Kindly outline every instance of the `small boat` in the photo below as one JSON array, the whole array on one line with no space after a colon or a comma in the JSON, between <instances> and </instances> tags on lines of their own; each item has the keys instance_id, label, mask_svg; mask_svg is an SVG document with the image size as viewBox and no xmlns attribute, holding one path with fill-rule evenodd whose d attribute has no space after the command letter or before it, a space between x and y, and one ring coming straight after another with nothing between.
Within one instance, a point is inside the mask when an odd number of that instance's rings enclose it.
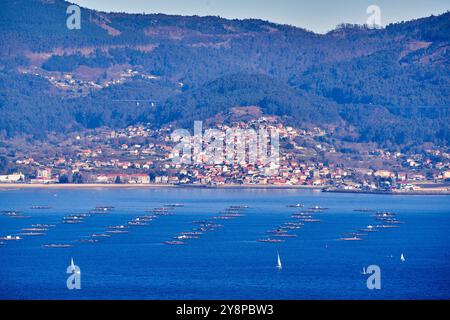
<instances>
[{"instance_id":1,"label":"small boat","mask_svg":"<svg viewBox=\"0 0 450 320\"><path fill-rule=\"evenodd\" d=\"M83 219L64 219L62 223L65 224L79 224L84 223Z\"/></svg>"},{"instance_id":2,"label":"small boat","mask_svg":"<svg viewBox=\"0 0 450 320\"><path fill-rule=\"evenodd\" d=\"M156 212L155 215L158 216L172 216L176 214L174 212L166 211L159 211L161 212Z\"/></svg>"},{"instance_id":3,"label":"small boat","mask_svg":"<svg viewBox=\"0 0 450 320\"><path fill-rule=\"evenodd\" d=\"M27 232L37 232L48 231L48 228L39 228L35 227L37 228L23 228L20 230Z\"/></svg>"},{"instance_id":4,"label":"small boat","mask_svg":"<svg viewBox=\"0 0 450 320\"><path fill-rule=\"evenodd\" d=\"M297 235L285 233L278 233L280 234L275 234L272 236L277 237L297 237Z\"/></svg>"},{"instance_id":5,"label":"small boat","mask_svg":"<svg viewBox=\"0 0 450 320\"><path fill-rule=\"evenodd\" d=\"M210 222L207 220L195 220L193 221L192 222L192 223L197 224L206 224Z\"/></svg>"},{"instance_id":6,"label":"small boat","mask_svg":"<svg viewBox=\"0 0 450 320\"><path fill-rule=\"evenodd\" d=\"M16 216L20 216L21 214L21 213L14 211L5 211L1 214L4 216L12 217Z\"/></svg>"},{"instance_id":7,"label":"small boat","mask_svg":"<svg viewBox=\"0 0 450 320\"><path fill-rule=\"evenodd\" d=\"M36 232L23 232L18 234L21 236L44 236L45 234L46 233Z\"/></svg>"},{"instance_id":8,"label":"small boat","mask_svg":"<svg viewBox=\"0 0 450 320\"><path fill-rule=\"evenodd\" d=\"M299 212L301 213L308 214L317 213L317 211L312 209L306 209L308 210L303 210Z\"/></svg>"},{"instance_id":9,"label":"small boat","mask_svg":"<svg viewBox=\"0 0 450 320\"><path fill-rule=\"evenodd\" d=\"M399 226L395 225L376 225L375 228L379 228L383 229L390 228L399 228Z\"/></svg>"},{"instance_id":10,"label":"small boat","mask_svg":"<svg viewBox=\"0 0 450 320\"><path fill-rule=\"evenodd\" d=\"M386 222L384 223L395 224L402 224L405 222L395 219L386 219L382 221Z\"/></svg>"},{"instance_id":11,"label":"small boat","mask_svg":"<svg viewBox=\"0 0 450 320\"><path fill-rule=\"evenodd\" d=\"M308 218L306 217L294 216L291 218L297 219L303 223L305 219L312 219L312 217Z\"/></svg>"},{"instance_id":12,"label":"small boat","mask_svg":"<svg viewBox=\"0 0 450 320\"><path fill-rule=\"evenodd\" d=\"M9 241L17 241L22 239L21 237L16 235L17 236L8 235L4 237L0 237L0 240Z\"/></svg>"},{"instance_id":13,"label":"small boat","mask_svg":"<svg viewBox=\"0 0 450 320\"><path fill-rule=\"evenodd\" d=\"M200 232L204 232L213 231L216 229L214 228L208 227L210 228L204 227L200 227L198 228L194 229L199 231Z\"/></svg>"},{"instance_id":14,"label":"small boat","mask_svg":"<svg viewBox=\"0 0 450 320\"><path fill-rule=\"evenodd\" d=\"M327 210L328 208L323 207L319 206L316 206L309 208L310 210L317 211Z\"/></svg>"},{"instance_id":15,"label":"small boat","mask_svg":"<svg viewBox=\"0 0 450 320\"><path fill-rule=\"evenodd\" d=\"M351 232L346 232L348 233L343 233L342 236L346 238L353 237L361 237L369 235L367 233Z\"/></svg>"},{"instance_id":16,"label":"small boat","mask_svg":"<svg viewBox=\"0 0 450 320\"><path fill-rule=\"evenodd\" d=\"M281 226L280 229L287 230L295 230L300 228L300 226L295 226L288 225L284 226Z\"/></svg>"},{"instance_id":17,"label":"small boat","mask_svg":"<svg viewBox=\"0 0 450 320\"><path fill-rule=\"evenodd\" d=\"M74 215L71 215L63 217L63 221L81 221L85 218L84 216Z\"/></svg>"},{"instance_id":18,"label":"small boat","mask_svg":"<svg viewBox=\"0 0 450 320\"><path fill-rule=\"evenodd\" d=\"M143 222L149 222L153 221L156 217L143 216L138 218Z\"/></svg>"},{"instance_id":19,"label":"small boat","mask_svg":"<svg viewBox=\"0 0 450 320\"><path fill-rule=\"evenodd\" d=\"M195 230L204 229L210 230L214 230L218 228L222 227L222 225L208 224L201 224L203 225L199 225L197 229L193 229Z\"/></svg>"},{"instance_id":20,"label":"small boat","mask_svg":"<svg viewBox=\"0 0 450 320\"><path fill-rule=\"evenodd\" d=\"M302 204L290 204L292 205L287 205L287 207L294 208L300 208L305 206Z\"/></svg>"},{"instance_id":21,"label":"small boat","mask_svg":"<svg viewBox=\"0 0 450 320\"><path fill-rule=\"evenodd\" d=\"M125 234L130 232L126 230L112 229L114 230L110 230L106 231L107 233L114 234Z\"/></svg>"},{"instance_id":22,"label":"small boat","mask_svg":"<svg viewBox=\"0 0 450 320\"><path fill-rule=\"evenodd\" d=\"M19 211L15 210L5 210L0 212L3 214L1 215L6 216L12 218L29 218L32 216L27 216L23 215L23 213Z\"/></svg>"},{"instance_id":23,"label":"small boat","mask_svg":"<svg viewBox=\"0 0 450 320\"><path fill-rule=\"evenodd\" d=\"M100 241L97 239L92 239L88 238L90 239L79 239L78 242L83 243L97 243Z\"/></svg>"},{"instance_id":24,"label":"small boat","mask_svg":"<svg viewBox=\"0 0 450 320\"><path fill-rule=\"evenodd\" d=\"M92 237L111 237L111 235L103 233L99 234L95 234L95 233L90 236Z\"/></svg>"},{"instance_id":25,"label":"small boat","mask_svg":"<svg viewBox=\"0 0 450 320\"><path fill-rule=\"evenodd\" d=\"M150 210L146 210L146 212L158 213L161 212L169 212L169 209L165 207L158 207L160 208L155 208Z\"/></svg>"},{"instance_id":26,"label":"small boat","mask_svg":"<svg viewBox=\"0 0 450 320\"><path fill-rule=\"evenodd\" d=\"M361 274L366 275L367 273L366 269L365 268L364 266L363 269L361 273Z\"/></svg>"},{"instance_id":27,"label":"small boat","mask_svg":"<svg viewBox=\"0 0 450 320\"><path fill-rule=\"evenodd\" d=\"M378 231L374 226L370 225L365 228L361 229L362 232L376 232Z\"/></svg>"},{"instance_id":28,"label":"small boat","mask_svg":"<svg viewBox=\"0 0 450 320\"><path fill-rule=\"evenodd\" d=\"M71 214L67 216L70 217L78 217L83 218L88 217L91 215L87 213L74 213L76 214Z\"/></svg>"},{"instance_id":29,"label":"small boat","mask_svg":"<svg viewBox=\"0 0 450 320\"><path fill-rule=\"evenodd\" d=\"M110 211L115 208L112 206L98 206L93 210L98 211Z\"/></svg>"},{"instance_id":30,"label":"small boat","mask_svg":"<svg viewBox=\"0 0 450 320\"><path fill-rule=\"evenodd\" d=\"M403 253L402 253L400 257L401 262L405 262L406 260Z\"/></svg>"},{"instance_id":31,"label":"small boat","mask_svg":"<svg viewBox=\"0 0 450 320\"><path fill-rule=\"evenodd\" d=\"M2 212L2 215L9 216L13 216L21 214L21 212L16 210L5 210L0 212Z\"/></svg>"},{"instance_id":32,"label":"small boat","mask_svg":"<svg viewBox=\"0 0 450 320\"><path fill-rule=\"evenodd\" d=\"M148 225L148 221L146 221L142 220L138 218L131 221L129 221L128 220L127 225Z\"/></svg>"},{"instance_id":33,"label":"small boat","mask_svg":"<svg viewBox=\"0 0 450 320\"><path fill-rule=\"evenodd\" d=\"M52 224L51 224L32 224L31 227L36 228L51 228L56 226Z\"/></svg>"},{"instance_id":34,"label":"small boat","mask_svg":"<svg viewBox=\"0 0 450 320\"><path fill-rule=\"evenodd\" d=\"M290 216L293 218L302 219L313 218L313 216L309 214L303 213L297 213L299 214L294 214Z\"/></svg>"},{"instance_id":35,"label":"small boat","mask_svg":"<svg viewBox=\"0 0 450 320\"><path fill-rule=\"evenodd\" d=\"M390 217L394 217L395 215L395 213L389 212L376 212L375 215L376 216Z\"/></svg>"},{"instance_id":36,"label":"small boat","mask_svg":"<svg viewBox=\"0 0 450 320\"><path fill-rule=\"evenodd\" d=\"M149 225L145 222L135 221L132 221L128 222L128 225L131 226L145 226Z\"/></svg>"},{"instance_id":37,"label":"small boat","mask_svg":"<svg viewBox=\"0 0 450 320\"><path fill-rule=\"evenodd\" d=\"M192 232L181 232L178 234L182 235L195 236L203 235L202 234L202 232L194 231L190 231Z\"/></svg>"},{"instance_id":38,"label":"small boat","mask_svg":"<svg viewBox=\"0 0 450 320\"><path fill-rule=\"evenodd\" d=\"M387 220L398 221L395 214L387 212L377 212L379 213L375 213L372 217L373 217L377 220Z\"/></svg>"},{"instance_id":39,"label":"small boat","mask_svg":"<svg viewBox=\"0 0 450 320\"><path fill-rule=\"evenodd\" d=\"M322 221L319 219L315 219L307 218L302 220L305 222L311 222L315 223L320 222Z\"/></svg>"},{"instance_id":40,"label":"small boat","mask_svg":"<svg viewBox=\"0 0 450 320\"><path fill-rule=\"evenodd\" d=\"M222 213L222 216L227 217L240 217L244 216L244 214L238 213Z\"/></svg>"},{"instance_id":41,"label":"small boat","mask_svg":"<svg viewBox=\"0 0 450 320\"><path fill-rule=\"evenodd\" d=\"M199 236L185 235L181 235L179 236L175 236L174 239L180 240L195 239L199 239Z\"/></svg>"},{"instance_id":42,"label":"small boat","mask_svg":"<svg viewBox=\"0 0 450 320\"><path fill-rule=\"evenodd\" d=\"M280 239L276 239L268 238L266 239L258 239L257 242L270 243L278 243L285 242L285 240Z\"/></svg>"},{"instance_id":43,"label":"small boat","mask_svg":"<svg viewBox=\"0 0 450 320\"><path fill-rule=\"evenodd\" d=\"M186 242L178 241L167 241L163 242L164 244L171 245L184 245L185 243Z\"/></svg>"},{"instance_id":44,"label":"small boat","mask_svg":"<svg viewBox=\"0 0 450 320\"><path fill-rule=\"evenodd\" d=\"M104 206L98 206L94 208L95 209L89 211L89 214L106 214L113 210L114 207Z\"/></svg>"},{"instance_id":45,"label":"small boat","mask_svg":"<svg viewBox=\"0 0 450 320\"><path fill-rule=\"evenodd\" d=\"M204 224L200 225L198 226L200 227L193 229L197 232L203 233L204 232L213 231L219 228L223 227L223 225L217 224Z\"/></svg>"},{"instance_id":46,"label":"small boat","mask_svg":"<svg viewBox=\"0 0 450 320\"><path fill-rule=\"evenodd\" d=\"M30 209L36 209L41 210L45 209L49 209L52 207L45 205L34 205L30 207L32 208Z\"/></svg>"},{"instance_id":47,"label":"small boat","mask_svg":"<svg viewBox=\"0 0 450 320\"><path fill-rule=\"evenodd\" d=\"M119 225L117 226L111 226L107 227L107 229L118 230L126 229L129 227L124 225Z\"/></svg>"},{"instance_id":48,"label":"small boat","mask_svg":"<svg viewBox=\"0 0 450 320\"><path fill-rule=\"evenodd\" d=\"M344 237L339 239L339 240L344 241L362 241L363 239L359 237L355 236L353 237Z\"/></svg>"},{"instance_id":49,"label":"small boat","mask_svg":"<svg viewBox=\"0 0 450 320\"><path fill-rule=\"evenodd\" d=\"M231 213L239 213L244 211L241 209L234 209L228 208L224 210L219 212L220 214Z\"/></svg>"},{"instance_id":50,"label":"small boat","mask_svg":"<svg viewBox=\"0 0 450 320\"><path fill-rule=\"evenodd\" d=\"M224 216L217 216L213 217L213 219L218 220L230 220L235 218L236 217Z\"/></svg>"},{"instance_id":51,"label":"small boat","mask_svg":"<svg viewBox=\"0 0 450 320\"><path fill-rule=\"evenodd\" d=\"M224 226L220 224L210 223L204 223L199 225L201 226L199 227L212 228L219 228Z\"/></svg>"},{"instance_id":52,"label":"small boat","mask_svg":"<svg viewBox=\"0 0 450 320\"><path fill-rule=\"evenodd\" d=\"M284 225L295 226L303 226L304 224L300 222L287 222L285 223L284 224Z\"/></svg>"},{"instance_id":53,"label":"small boat","mask_svg":"<svg viewBox=\"0 0 450 320\"><path fill-rule=\"evenodd\" d=\"M280 228L278 229L266 231L267 234L273 234L286 233L287 231Z\"/></svg>"},{"instance_id":54,"label":"small boat","mask_svg":"<svg viewBox=\"0 0 450 320\"><path fill-rule=\"evenodd\" d=\"M48 248L68 248L73 247L73 245L67 244L47 244L43 245L43 247Z\"/></svg>"},{"instance_id":55,"label":"small boat","mask_svg":"<svg viewBox=\"0 0 450 320\"><path fill-rule=\"evenodd\" d=\"M183 206L185 205L176 203L174 204L167 204L163 206L165 207L172 208L185 207Z\"/></svg>"},{"instance_id":56,"label":"small boat","mask_svg":"<svg viewBox=\"0 0 450 320\"><path fill-rule=\"evenodd\" d=\"M277 251L277 266L276 266L278 270L281 270L282 269L282 265L279 253Z\"/></svg>"}]
</instances>

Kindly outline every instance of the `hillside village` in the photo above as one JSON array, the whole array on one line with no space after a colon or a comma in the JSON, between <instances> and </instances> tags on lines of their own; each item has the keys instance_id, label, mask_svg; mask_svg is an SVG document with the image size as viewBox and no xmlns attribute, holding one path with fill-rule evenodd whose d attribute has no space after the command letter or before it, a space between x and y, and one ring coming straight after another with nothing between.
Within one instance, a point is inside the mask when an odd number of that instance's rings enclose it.
<instances>
[{"instance_id":1,"label":"hillside village","mask_svg":"<svg viewBox=\"0 0 450 320\"><path fill-rule=\"evenodd\" d=\"M13 140L7 141L2 147L8 156L0 177L0 183L54 184L75 183L106 184L228 186L234 185L329 188L327 190L378 192L395 191L404 192L426 190L442 192L448 192L450 176L450 154L439 149L428 150L426 154L410 154L394 153L381 149L366 150L357 157L326 142L329 134L326 129L317 127L298 129L285 125L270 117L262 117L246 122L242 121L231 124L218 125L216 129L225 130L232 128L249 129L263 125L278 131L280 140L279 165L275 174L266 174L267 167L260 163L177 164L172 161L174 144L170 136L174 129L169 126L162 129L151 129L149 125L130 126L125 129L117 130L104 128L66 136L53 136L46 142L27 144L23 141ZM241 139L239 143L244 143L245 139Z\"/></svg>"}]
</instances>

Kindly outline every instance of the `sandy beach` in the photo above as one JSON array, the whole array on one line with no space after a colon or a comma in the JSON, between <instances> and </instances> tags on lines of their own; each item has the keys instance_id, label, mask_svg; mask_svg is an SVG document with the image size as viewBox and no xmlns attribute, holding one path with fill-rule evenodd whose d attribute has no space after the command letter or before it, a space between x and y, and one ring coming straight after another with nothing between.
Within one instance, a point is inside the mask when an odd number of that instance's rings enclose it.
<instances>
[{"instance_id":1,"label":"sandy beach","mask_svg":"<svg viewBox=\"0 0 450 320\"><path fill-rule=\"evenodd\" d=\"M42 188L55 189L88 189L117 188L115 189L125 188L129 189L136 188L222 188L226 189L241 188L266 189L312 189L321 190L324 186L311 186L299 185L295 186L291 185L240 185L236 184L218 185L214 186L197 184L195 185L184 185L162 184L97 184L93 183L79 184L37 184L10 183L6 184L0 184L0 190L23 189L38 189Z\"/></svg>"},{"instance_id":2,"label":"sandy beach","mask_svg":"<svg viewBox=\"0 0 450 320\"><path fill-rule=\"evenodd\" d=\"M404 191L396 190L391 192L375 191L350 190L334 189L330 189L325 186L293 185L266 185L244 184L208 185L198 184L184 185L162 184L102 184L96 183L74 184L40 184L7 183L3 184L0 184L0 191L27 189L148 189L171 188L197 188L220 189L301 189L321 191L336 193L373 194L396 195L450 195L450 191L445 188L425 188L421 190L409 191Z\"/></svg>"},{"instance_id":3,"label":"sandy beach","mask_svg":"<svg viewBox=\"0 0 450 320\"><path fill-rule=\"evenodd\" d=\"M31 189L36 188L36 189L40 188L57 189L82 189L105 188L166 188L177 187L169 184L87 184L89 183L83 184L26 184L12 183L10 184L0 184L0 190L11 189Z\"/></svg>"}]
</instances>

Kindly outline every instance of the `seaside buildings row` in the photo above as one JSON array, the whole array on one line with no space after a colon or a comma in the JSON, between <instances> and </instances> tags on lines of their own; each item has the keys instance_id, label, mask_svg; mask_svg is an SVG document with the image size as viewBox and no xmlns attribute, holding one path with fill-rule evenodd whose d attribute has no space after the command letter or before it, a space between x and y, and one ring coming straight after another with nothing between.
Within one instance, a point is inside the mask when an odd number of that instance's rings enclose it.
<instances>
[{"instance_id":1,"label":"seaside buildings row","mask_svg":"<svg viewBox=\"0 0 450 320\"><path fill-rule=\"evenodd\" d=\"M320 164L304 164L290 163L281 166L277 175L271 176L265 176L256 166L245 166L233 167L221 165L200 166L196 168L185 168L177 166L159 174L153 173L126 173L120 172L98 173L86 171L53 170L50 168L38 169L35 175L29 177L20 172L0 176L0 183L25 183L38 184L71 183L122 184L163 184L186 185L225 185L229 184L250 185L309 186L321 187L330 186L338 186L346 190L389 190L393 188L408 190L417 190L421 188L416 185L428 181L423 174L414 174L410 176L404 173L386 170L366 171L362 179L356 179L357 171L353 169L346 169ZM450 182L450 169L433 178L442 182Z\"/></svg>"},{"instance_id":2,"label":"seaside buildings row","mask_svg":"<svg viewBox=\"0 0 450 320\"><path fill-rule=\"evenodd\" d=\"M170 127L154 130L145 125L133 126L120 130L102 129L94 132L55 138L56 144L26 146L22 150L14 144L16 151L8 166L8 172L1 172L0 183L102 183L106 184L121 183L129 184L224 185L228 184L314 186L318 187L337 186L346 190L384 190L397 189L412 190L424 183L444 183L450 179L450 155L444 150L430 150L425 154L410 154L394 153L381 149L365 150L349 155L327 141L328 131L322 128L297 129L283 125L268 117L262 117L256 120L234 123L239 128L248 129L262 124L278 131L280 142L279 160L275 169L268 174L266 165L259 163L176 164L172 161L174 144L170 137L174 129ZM232 126L218 125L218 129L225 131ZM351 159L357 154L361 154L357 160Z\"/></svg>"}]
</instances>

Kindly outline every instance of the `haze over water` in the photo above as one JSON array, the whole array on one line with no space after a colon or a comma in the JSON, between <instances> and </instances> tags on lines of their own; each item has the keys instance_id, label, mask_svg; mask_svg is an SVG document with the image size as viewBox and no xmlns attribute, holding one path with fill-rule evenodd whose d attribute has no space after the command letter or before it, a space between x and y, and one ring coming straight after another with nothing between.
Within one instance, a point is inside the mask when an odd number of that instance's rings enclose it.
<instances>
[{"instance_id":1,"label":"haze over water","mask_svg":"<svg viewBox=\"0 0 450 320\"><path fill-rule=\"evenodd\" d=\"M0 299L272 299L450 299L450 201L448 196L397 196L325 193L307 190L257 189L198 189L194 188L138 189L103 189L81 190L58 189L8 190L0 191L0 210L19 210L31 218L16 219L0 214L0 237L16 234L33 224L55 224L44 236L25 237L19 241L5 241L0 247ZM255 240L269 237L266 231L275 229L284 222L294 221L290 216L302 209L286 207L301 202L305 209L318 205L330 209L313 214L321 222L307 223L299 229L288 232L297 235L281 243L262 243ZM96 243L81 243L77 241L95 233L103 233L108 226L124 224L156 207L178 203L185 205L174 209L175 215L159 217L146 226L130 227L128 234L115 234ZM174 246L162 244L181 232L191 231L197 226L193 221L211 219L232 205L247 205L244 215L230 220L217 220L223 227L205 233L198 239L187 240L185 245ZM343 234L380 223L374 220L373 212L358 212L354 209L364 209L393 212L403 223L397 228L384 229L364 236L362 241L339 241ZM61 224L63 216L91 211L96 206L115 206L110 213L86 217L83 224ZM367 276L361 274L362 268L371 265L381 266L382 290L368 290L366 285ZM81 290L68 290L66 286L66 270L72 257L81 270ZM72 248L43 248L43 244L72 243ZM277 250L283 263L283 270L276 270ZM49 205L50 209L32 210L32 205ZM402 252L406 258L406 262L399 261Z\"/></svg>"}]
</instances>

